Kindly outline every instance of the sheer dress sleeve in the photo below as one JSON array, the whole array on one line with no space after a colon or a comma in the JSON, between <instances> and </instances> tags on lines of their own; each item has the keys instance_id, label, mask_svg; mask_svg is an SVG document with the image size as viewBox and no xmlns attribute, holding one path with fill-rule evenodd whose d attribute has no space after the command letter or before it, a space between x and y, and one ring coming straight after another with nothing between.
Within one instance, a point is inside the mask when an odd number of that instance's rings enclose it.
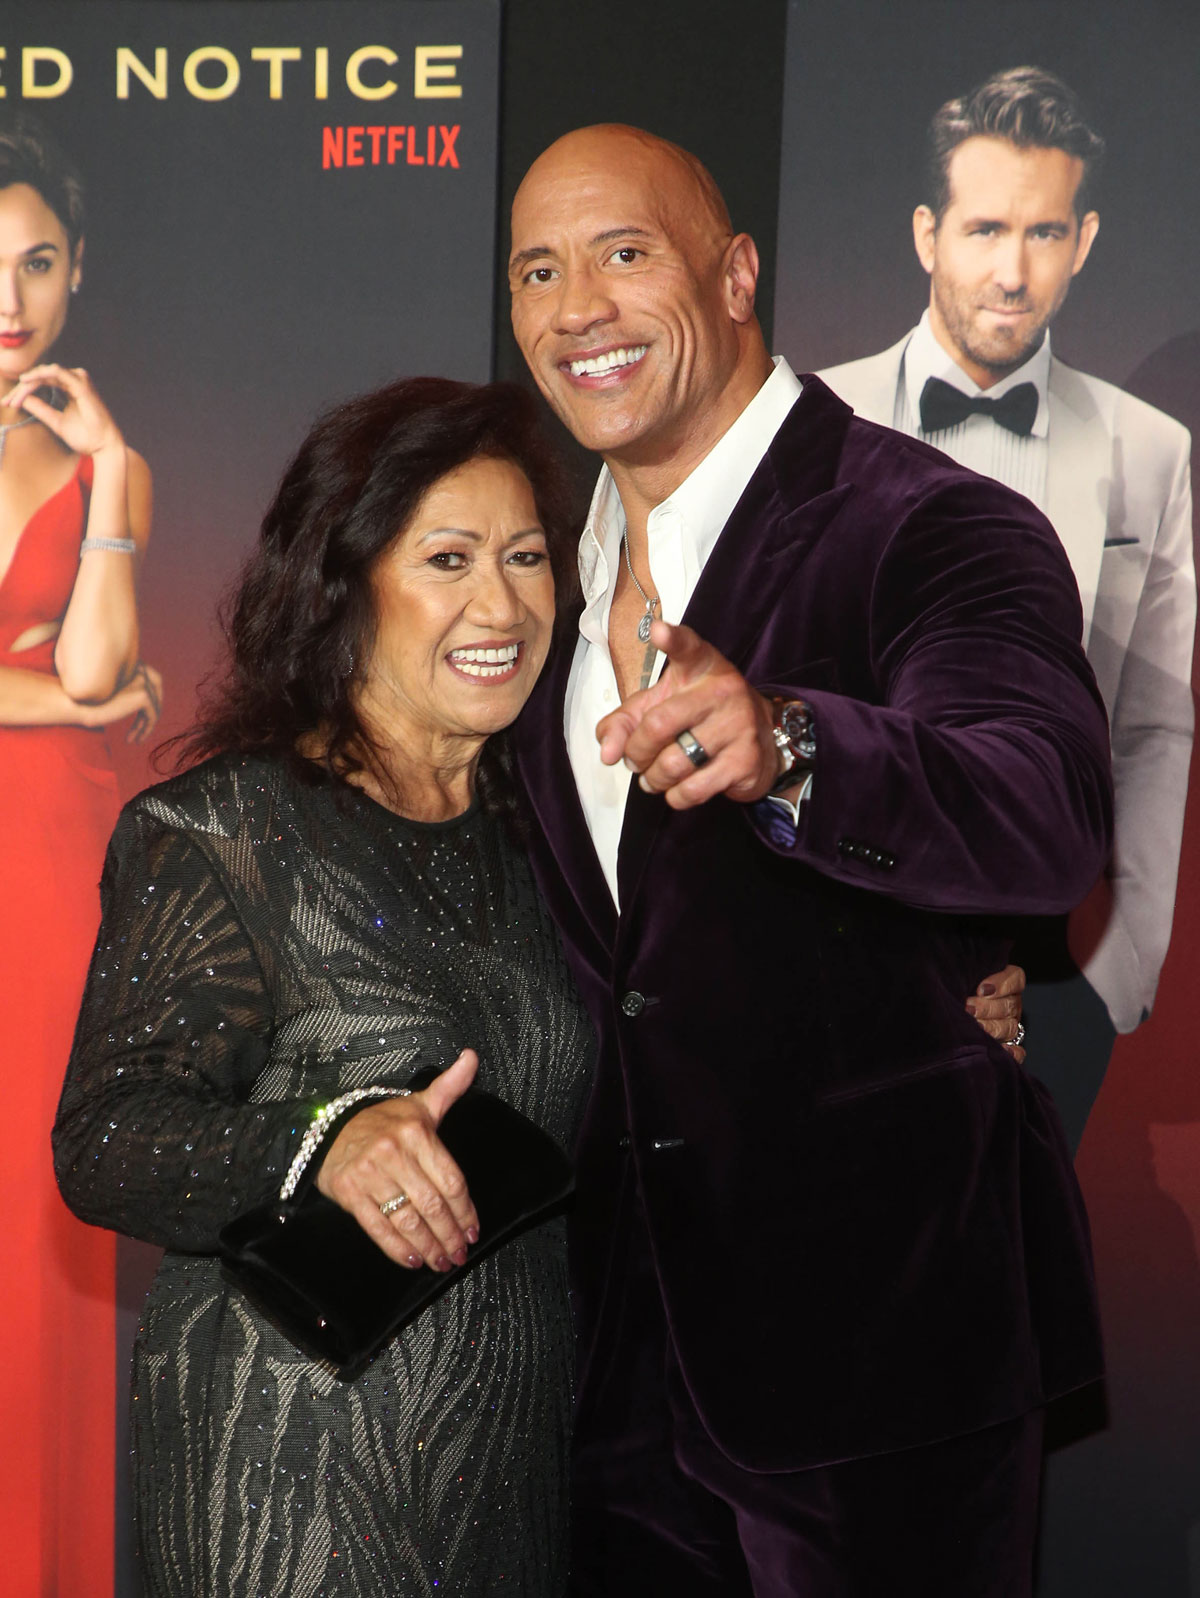
<instances>
[{"instance_id":1,"label":"sheer dress sleeve","mask_svg":"<svg viewBox=\"0 0 1200 1598\"><path fill-rule=\"evenodd\" d=\"M250 1103L251 1088L268 1058L275 1015L262 969L218 868L197 838L132 807L123 814L110 845L101 887L102 919L53 1136L56 1173L65 1200L81 1219L177 1250L212 1253L224 1222L276 1190L315 1108L315 1099Z\"/></svg>"}]
</instances>

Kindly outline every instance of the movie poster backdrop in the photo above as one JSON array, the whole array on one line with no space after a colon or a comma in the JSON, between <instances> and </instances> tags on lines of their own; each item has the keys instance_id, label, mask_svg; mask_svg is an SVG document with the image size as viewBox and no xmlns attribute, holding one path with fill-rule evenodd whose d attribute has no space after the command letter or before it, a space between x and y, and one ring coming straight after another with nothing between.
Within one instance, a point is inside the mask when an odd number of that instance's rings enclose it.
<instances>
[{"instance_id":1,"label":"movie poster backdrop","mask_svg":"<svg viewBox=\"0 0 1200 1598\"><path fill-rule=\"evenodd\" d=\"M1052 327L1052 350L1066 363L1137 395L1195 431L1200 425L1200 212L1193 177L1200 168L1200 16L1168 0L1078 0L1055 6L1016 0L1003 7L941 0L844 0L834 7L793 0L789 10L774 342L799 370L811 371L885 351L914 326L929 298L929 281L914 255L911 213L927 196L922 179L925 128L938 106L1001 70L1031 63L1049 69L1072 85L1107 144L1107 164L1094 200L1102 222L1091 254ZM1093 1228L1108 1354L1106 1408L1087 1395L1051 1422L1061 1446L1047 1460L1039 1598L1191 1598L1200 1593L1200 1077L1197 1065L1194 967L1200 932L1200 835L1194 821L1185 831L1171 943L1151 1019L1118 1040L1077 1161ZM1034 1065L1040 1038L1032 1023L1028 1043Z\"/></svg>"},{"instance_id":2,"label":"movie poster backdrop","mask_svg":"<svg viewBox=\"0 0 1200 1598\"><path fill-rule=\"evenodd\" d=\"M147 460L154 478L153 531L139 589L142 656L163 674L164 708L156 738L187 726L199 681L216 658L215 608L241 563L282 468L316 413L332 401L404 374L434 373L486 381L491 369L500 0L209 0L203 4L125 0L0 1L0 113L32 111L81 168L87 197L82 281L52 358L87 370L130 444ZM105 1372L86 1397L95 1424L84 1446L44 1398L89 1325L43 1330L4 1371L6 1437L16 1419L45 1434L39 1446L9 1450L2 1516L6 1591L110 1594L131 1592L124 1470L118 1471L115 1541L113 1448L125 1458L123 1378L148 1258L126 1243L118 1258L122 1318ZM144 749L125 746L119 727L112 738L122 798L153 778ZM31 1233L18 1271L4 1270L6 1284L34 1303L45 1243ZM7 1195L4 1226L11 1242L21 1227L18 1194ZM108 1524L108 1537L80 1536L83 1508ZM49 1162L48 1124L26 1138L42 1163ZM78 991L62 998L73 1015Z\"/></svg>"}]
</instances>

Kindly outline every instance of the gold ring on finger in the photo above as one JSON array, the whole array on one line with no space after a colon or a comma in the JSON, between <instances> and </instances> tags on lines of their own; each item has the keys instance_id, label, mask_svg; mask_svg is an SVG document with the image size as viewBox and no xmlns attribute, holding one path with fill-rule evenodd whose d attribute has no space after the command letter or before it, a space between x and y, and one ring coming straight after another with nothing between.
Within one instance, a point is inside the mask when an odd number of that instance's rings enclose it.
<instances>
[{"instance_id":1,"label":"gold ring on finger","mask_svg":"<svg viewBox=\"0 0 1200 1598\"><path fill-rule=\"evenodd\" d=\"M406 1193L400 1192L378 1205L379 1209L382 1215L386 1217L401 1209L410 1202L409 1197Z\"/></svg>"}]
</instances>

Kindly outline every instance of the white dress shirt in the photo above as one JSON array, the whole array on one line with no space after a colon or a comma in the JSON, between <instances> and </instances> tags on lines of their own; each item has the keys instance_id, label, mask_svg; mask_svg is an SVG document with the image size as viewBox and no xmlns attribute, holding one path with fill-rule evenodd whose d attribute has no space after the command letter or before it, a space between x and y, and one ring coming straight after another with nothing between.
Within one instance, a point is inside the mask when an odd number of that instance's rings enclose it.
<instances>
[{"instance_id":1,"label":"white dress shirt","mask_svg":"<svg viewBox=\"0 0 1200 1598\"><path fill-rule=\"evenodd\" d=\"M594 728L620 701L608 640L608 622L619 569L626 517L614 482L606 466L600 473L579 547L579 567L585 607L579 623L580 634L566 690L564 724L568 752L588 828L613 897L618 906L617 855L631 775L622 762L611 768L602 765ZM784 358L776 356L773 373L720 440L678 488L648 515L648 541L652 590L660 598L662 619L680 622L713 547L783 421L800 394L801 385ZM654 676L662 669L663 657L658 655Z\"/></svg>"},{"instance_id":2,"label":"white dress shirt","mask_svg":"<svg viewBox=\"0 0 1200 1598\"><path fill-rule=\"evenodd\" d=\"M1048 332L1036 352L1019 368L986 390L980 388L939 344L931 328L927 309L905 349L897 392L893 425L898 431L925 439L963 466L994 479L1019 492L1045 512L1047 507L1048 426L1049 420L1048 386L1051 352ZM920 430L920 396L928 378L937 377L972 398L984 396L995 401L1021 383L1033 382L1038 394L1038 409L1031 434L1026 437L1016 435L985 414L975 413L956 426L930 434Z\"/></svg>"}]
</instances>

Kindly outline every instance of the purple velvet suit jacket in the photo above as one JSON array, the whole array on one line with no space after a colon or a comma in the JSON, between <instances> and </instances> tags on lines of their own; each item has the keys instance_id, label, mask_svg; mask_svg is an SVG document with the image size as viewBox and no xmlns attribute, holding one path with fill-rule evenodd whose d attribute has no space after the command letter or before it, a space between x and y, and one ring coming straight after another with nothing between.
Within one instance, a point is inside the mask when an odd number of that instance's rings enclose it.
<instances>
[{"instance_id":1,"label":"purple velvet suit jacket","mask_svg":"<svg viewBox=\"0 0 1200 1598\"><path fill-rule=\"evenodd\" d=\"M684 619L764 691L804 697L815 710L820 762L797 829L762 829L762 814L722 799L681 814L631 786L619 852L619 920L585 826L563 739L563 701L575 636L571 629L516 727L517 762L539 822L530 851L601 1039L598 1079L580 1144L572 1250L584 1361L610 1271L621 1271L613 1214L628 1160L635 1161L666 1310L687 1384L713 1436L733 1459L754 1470L794 1469L923 1443L999 1422L1098 1376L1101 1364L1086 1216L1049 1097L964 1012L964 997L1006 957L1006 916L1067 911L1092 885L1110 849L1111 793L1105 716L1080 644L1080 600L1059 540L1032 505L917 442L861 420L811 376L718 540Z\"/></svg>"}]
</instances>

